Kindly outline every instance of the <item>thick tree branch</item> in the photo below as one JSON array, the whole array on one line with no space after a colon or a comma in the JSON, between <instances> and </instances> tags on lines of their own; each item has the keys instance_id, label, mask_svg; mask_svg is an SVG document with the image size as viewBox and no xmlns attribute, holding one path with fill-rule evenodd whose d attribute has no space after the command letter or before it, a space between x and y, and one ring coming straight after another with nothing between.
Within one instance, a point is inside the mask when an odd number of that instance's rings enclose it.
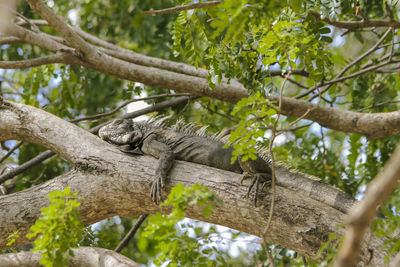
<instances>
[{"instance_id":1,"label":"thick tree branch","mask_svg":"<svg viewBox=\"0 0 400 267\"><path fill-rule=\"evenodd\" d=\"M0 140L16 139L38 144L47 147L72 163L77 164L90 158L95 158L103 152L97 148L101 140L97 140L89 137L85 139L88 135L85 130L80 128L65 121L40 109L36 109L32 107L7 101L0 103L1 114L0 112ZM74 137L66 134L60 135L68 127L72 127L77 128L70 133L77 135ZM72 138L81 138L81 142L70 143ZM86 145L86 149L82 150L82 143ZM16 110L19 112L11 112L11 110Z\"/></svg>"},{"instance_id":2,"label":"thick tree branch","mask_svg":"<svg viewBox=\"0 0 400 267\"><path fill-rule=\"evenodd\" d=\"M43 144L58 151L65 148L63 144L54 145L55 141L64 142L72 148L62 151L64 158L73 159L75 163L73 170L36 187L32 187L24 191L0 197L0 208L3 212L0 218L0 247L4 249L8 235L18 230L21 238L17 239L15 247L31 242L24 237L40 214L40 209L49 204L46 196L49 192L69 186L73 192L78 192L83 199L80 211L84 223L88 225L116 215L130 217L168 210L153 203L149 197L150 183L154 178L156 159L142 156L134 157L122 153L115 147L71 124L43 111L23 105L3 101L0 107L0 139L12 137ZM350 205L354 201L344 199L337 194L337 189L308 178L305 174L291 172L282 167L276 169L277 182L275 208L267 237L262 235L268 216L268 210L271 196L266 188L258 203L262 205L255 209L251 200L244 198L248 188L239 184L241 175L222 170L187 162L177 162L169 175L169 181L166 187L166 193L179 182L189 185L196 183L207 185L224 201L210 217L204 218L199 208L192 207L187 210L187 216L193 218L219 224L265 238L273 243L277 243L310 257L314 257L320 246L332 231L338 231L335 225L342 221L344 214L341 208L333 208L334 202L341 201ZM363 250L362 262L368 259L367 247L374 250L374 261L378 266L384 257L379 248L381 242L371 236ZM75 160L77 153L81 153L79 161Z\"/></svg>"},{"instance_id":3,"label":"thick tree branch","mask_svg":"<svg viewBox=\"0 0 400 267\"><path fill-rule=\"evenodd\" d=\"M34 45L36 45L44 49L52 52L63 51L69 51L73 52L73 49L50 38L45 34L41 33L37 33L33 32L15 24L10 24L8 28L7 29L7 34L16 37L25 42Z\"/></svg>"},{"instance_id":4,"label":"thick tree branch","mask_svg":"<svg viewBox=\"0 0 400 267\"><path fill-rule=\"evenodd\" d=\"M283 97L282 106L282 114L295 117L300 117L310 110L304 117L305 119L317 122L322 126L339 131L357 133L365 135L367 138L372 139L393 135L400 134L400 111L384 113L365 113L343 110L310 103L308 101L298 100L286 97ZM266 96L271 100L278 101L278 97L272 96Z\"/></svg>"},{"instance_id":5,"label":"thick tree branch","mask_svg":"<svg viewBox=\"0 0 400 267\"><path fill-rule=\"evenodd\" d=\"M388 199L391 194L396 188L400 179L400 147L398 147L383 169L369 185L364 198L357 205L353 207L349 213L349 218L346 220L348 225L343 245L339 253L338 259L336 263L336 267L351 267L355 265L362 241L370 223L376 214L377 207L382 204Z\"/></svg>"},{"instance_id":6,"label":"thick tree branch","mask_svg":"<svg viewBox=\"0 0 400 267\"><path fill-rule=\"evenodd\" d=\"M75 256L70 261L70 266L98 267L100 263L104 267L112 267L116 266L127 267L140 267L141 265L124 256L120 254L107 249L102 248L90 247L81 247L76 249L72 249ZM25 266L36 267L43 266L39 264L39 262L41 257L40 252L21 252L17 253L1 254L0 257L1 267L12 267Z\"/></svg>"},{"instance_id":7,"label":"thick tree branch","mask_svg":"<svg viewBox=\"0 0 400 267\"><path fill-rule=\"evenodd\" d=\"M152 86L174 90L195 95L206 96L218 99L232 103L237 103L241 98L248 97L247 91L241 84L234 82L230 84L223 82L215 87L214 89L210 89L208 81L203 74L196 76L189 75L152 67L145 66L128 62L122 59L116 58L106 54L95 54L86 58L84 62L72 54L69 58L73 63L94 69L124 79L143 83ZM303 118L314 121L327 128L335 130L362 134L371 139L398 134L400 133L400 112L367 114L325 107L286 97L282 97L282 114L288 116L301 117L308 109L313 110ZM27 42L31 42L51 51L70 49L64 45L45 37L44 35L35 33L14 25L13 30L17 36ZM336 79L335 82L339 82L378 68L376 66L372 66L357 73ZM267 96L268 99L277 101L277 98L273 96ZM382 62L379 67L385 66L389 62ZM50 43L44 42L49 39Z\"/></svg>"},{"instance_id":8,"label":"thick tree branch","mask_svg":"<svg viewBox=\"0 0 400 267\"><path fill-rule=\"evenodd\" d=\"M101 47L98 47L101 51L109 55L135 64L167 70L184 74L206 78L208 75L208 71L201 68L197 69L193 66L184 63L176 62L148 56L142 54L136 53L130 50L122 48L111 43L105 41L78 28L70 26L78 34L83 38L93 44ZM269 75L274 76L278 76L287 74L288 70L269 70ZM304 69L300 69L298 70L292 70L292 75L298 75L308 77L309 75ZM39 25L48 25L47 21L41 20L30 20L30 22ZM22 23L18 23L18 25L22 26L27 24Z\"/></svg>"},{"instance_id":9,"label":"thick tree branch","mask_svg":"<svg viewBox=\"0 0 400 267\"><path fill-rule=\"evenodd\" d=\"M48 21L48 23L70 43L73 48L80 52L85 56L89 56L94 54L97 52L91 46L87 44L85 40L82 39L79 35L57 16L53 12L50 8L49 8L40 0L27 0L30 6L43 18Z\"/></svg>"}]
</instances>

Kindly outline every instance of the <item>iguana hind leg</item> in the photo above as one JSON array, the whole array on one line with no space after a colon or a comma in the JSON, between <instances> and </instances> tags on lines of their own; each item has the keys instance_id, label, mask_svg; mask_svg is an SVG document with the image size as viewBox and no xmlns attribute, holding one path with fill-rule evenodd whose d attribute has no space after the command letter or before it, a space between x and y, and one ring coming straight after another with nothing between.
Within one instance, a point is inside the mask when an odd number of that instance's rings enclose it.
<instances>
[{"instance_id":1,"label":"iguana hind leg","mask_svg":"<svg viewBox=\"0 0 400 267\"><path fill-rule=\"evenodd\" d=\"M248 199L250 197L250 193L254 186L254 188L255 192L253 202L254 200L254 206L256 206L258 195L259 189L259 185L262 184L262 186L261 190L263 189L265 185L267 185L271 183L271 174L267 173L262 173L250 174L246 172L245 172L242 177L240 181L241 185L245 179L252 179L250 186L249 185L247 195Z\"/></svg>"},{"instance_id":2,"label":"iguana hind leg","mask_svg":"<svg viewBox=\"0 0 400 267\"><path fill-rule=\"evenodd\" d=\"M254 204L256 207L257 197L258 197L259 185L263 183L263 188L267 184L271 182L272 174L271 168L266 160L258 156L258 158L254 160L250 159L246 161L242 161L239 157L239 163L241 167L244 172L240 182L241 182L242 184L243 180L251 178L252 181L248 189L247 195L248 197L252 189L255 188L254 200Z\"/></svg>"}]
</instances>

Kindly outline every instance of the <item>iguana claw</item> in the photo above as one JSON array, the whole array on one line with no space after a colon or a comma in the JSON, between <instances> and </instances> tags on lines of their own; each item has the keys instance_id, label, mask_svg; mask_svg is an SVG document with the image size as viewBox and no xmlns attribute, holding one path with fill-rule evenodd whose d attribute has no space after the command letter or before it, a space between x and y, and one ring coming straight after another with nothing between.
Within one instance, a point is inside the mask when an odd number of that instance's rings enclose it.
<instances>
[{"instance_id":1,"label":"iguana claw","mask_svg":"<svg viewBox=\"0 0 400 267\"><path fill-rule=\"evenodd\" d=\"M256 208L256 204L258 195L258 191L260 183L264 184L263 185L261 189L263 189L266 184L270 184L271 182L271 175L266 173L257 173L253 175L251 175L245 172L242 177L240 182L241 182L242 185L243 180L250 178L253 180L248 188L247 197L249 198L250 193L253 188L254 187L255 187L254 200L254 205Z\"/></svg>"},{"instance_id":2,"label":"iguana claw","mask_svg":"<svg viewBox=\"0 0 400 267\"><path fill-rule=\"evenodd\" d=\"M164 181L161 176L155 178L152 183L150 193L151 199L156 203L161 202L162 197L161 192L161 190L164 186Z\"/></svg>"}]
</instances>

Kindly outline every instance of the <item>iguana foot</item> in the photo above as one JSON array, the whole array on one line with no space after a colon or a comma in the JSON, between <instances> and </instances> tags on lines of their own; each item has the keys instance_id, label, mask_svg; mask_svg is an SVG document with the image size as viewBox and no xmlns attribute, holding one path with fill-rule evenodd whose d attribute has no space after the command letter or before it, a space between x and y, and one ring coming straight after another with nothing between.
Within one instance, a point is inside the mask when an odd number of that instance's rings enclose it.
<instances>
[{"instance_id":1,"label":"iguana foot","mask_svg":"<svg viewBox=\"0 0 400 267\"><path fill-rule=\"evenodd\" d=\"M246 172L245 172L242 177L241 182L242 185L243 180L250 178L252 178L252 181L249 187L248 188L247 197L249 198L250 193L254 186L255 190L254 197L254 206L256 206L257 199L258 195L259 187L260 183L262 183L262 188L263 190L264 186L271 183L271 174L265 173L257 173L252 175Z\"/></svg>"},{"instance_id":2,"label":"iguana foot","mask_svg":"<svg viewBox=\"0 0 400 267\"><path fill-rule=\"evenodd\" d=\"M156 203L161 202L162 195L161 194L161 190L164 186L164 179L160 176L154 179L151 186L150 195L152 200Z\"/></svg>"}]
</instances>

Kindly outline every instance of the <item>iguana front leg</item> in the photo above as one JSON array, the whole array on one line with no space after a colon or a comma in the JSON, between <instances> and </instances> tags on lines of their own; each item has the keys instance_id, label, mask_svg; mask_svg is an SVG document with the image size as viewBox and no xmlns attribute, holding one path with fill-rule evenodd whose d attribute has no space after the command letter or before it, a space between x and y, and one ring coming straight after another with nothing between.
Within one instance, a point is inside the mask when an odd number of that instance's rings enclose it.
<instances>
[{"instance_id":1,"label":"iguana front leg","mask_svg":"<svg viewBox=\"0 0 400 267\"><path fill-rule=\"evenodd\" d=\"M155 178L152 183L150 194L151 198L155 202L161 201L161 190L164 186L167 175L169 171L173 165L175 156L172 150L167 144L163 143L161 138L156 134L152 134L144 140L141 150L146 154L151 155L159 159L158 162L158 166L155 173Z\"/></svg>"}]
</instances>

